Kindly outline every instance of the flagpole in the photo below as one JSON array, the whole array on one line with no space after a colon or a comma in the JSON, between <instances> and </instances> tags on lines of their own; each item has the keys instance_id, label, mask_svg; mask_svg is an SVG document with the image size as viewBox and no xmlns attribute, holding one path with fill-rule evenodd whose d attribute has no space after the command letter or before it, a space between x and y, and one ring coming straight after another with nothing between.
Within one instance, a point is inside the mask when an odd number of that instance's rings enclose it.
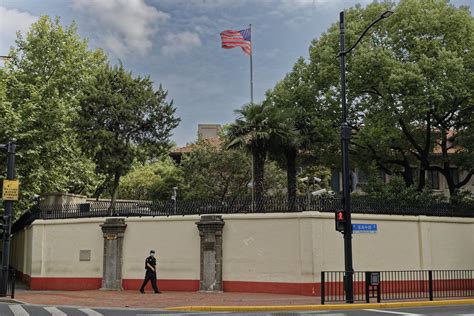
<instances>
[{"instance_id":1,"label":"flagpole","mask_svg":"<svg viewBox=\"0 0 474 316\"><path fill-rule=\"evenodd\" d=\"M250 36L250 43L251 47L250 54L250 93L251 103L253 106L253 61L252 63L253 50L252 31L251 24L249 24ZM252 186L252 211L256 210L255 209L255 187L254 166L254 155L252 154L251 166Z\"/></svg>"},{"instance_id":2,"label":"flagpole","mask_svg":"<svg viewBox=\"0 0 474 316\"><path fill-rule=\"evenodd\" d=\"M250 86L251 100L252 105L253 103L253 66L252 61L253 49L252 44L253 42L251 38L250 45L251 43L250 61ZM250 34L252 37L252 33L251 24L249 24Z\"/></svg>"}]
</instances>

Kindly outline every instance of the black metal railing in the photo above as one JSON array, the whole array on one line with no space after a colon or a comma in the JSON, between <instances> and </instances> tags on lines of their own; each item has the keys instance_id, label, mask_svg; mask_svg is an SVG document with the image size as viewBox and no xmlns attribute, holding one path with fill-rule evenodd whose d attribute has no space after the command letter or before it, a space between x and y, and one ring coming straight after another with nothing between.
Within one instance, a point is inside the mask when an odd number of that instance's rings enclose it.
<instances>
[{"instance_id":1,"label":"black metal railing","mask_svg":"<svg viewBox=\"0 0 474 316\"><path fill-rule=\"evenodd\" d=\"M346 301L344 285L344 277L345 275L343 271L322 271L321 274L321 303L323 304L326 302L341 302ZM353 274L353 285L354 301L366 301L365 280L365 272L355 271Z\"/></svg>"},{"instance_id":2,"label":"black metal railing","mask_svg":"<svg viewBox=\"0 0 474 316\"><path fill-rule=\"evenodd\" d=\"M378 302L396 300L414 300L427 299L432 300L436 298L459 297L474 297L474 270L413 270L409 271L395 271L365 272L357 271L353 273L354 302L362 301L369 302L373 297ZM321 303L332 302L341 302L346 301L344 286L344 271L323 271L321 274Z\"/></svg>"},{"instance_id":3,"label":"black metal railing","mask_svg":"<svg viewBox=\"0 0 474 316\"><path fill-rule=\"evenodd\" d=\"M36 219L57 219L91 217L120 216L126 217L131 216L160 216L183 215L222 214L255 213L273 213L310 211L331 212L342 208L341 197L298 197L294 199L289 199L285 196L263 198L252 202L251 198L240 197L236 198L196 200L164 201L117 201L112 209L110 201L91 201L79 204L37 205L22 215L15 223L12 229L13 233L28 225ZM398 201L388 201L365 196L357 196L352 198L352 205L351 209L353 213L399 215L417 215L459 217L474 217L474 205L463 203L422 203Z\"/></svg>"}]
</instances>

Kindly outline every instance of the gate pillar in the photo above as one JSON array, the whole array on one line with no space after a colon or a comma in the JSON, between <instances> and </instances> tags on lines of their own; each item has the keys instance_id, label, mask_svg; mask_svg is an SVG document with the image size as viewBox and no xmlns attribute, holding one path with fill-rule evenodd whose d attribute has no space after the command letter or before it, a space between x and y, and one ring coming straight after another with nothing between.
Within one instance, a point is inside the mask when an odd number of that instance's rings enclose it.
<instances>
[{"instance_id":1,"label":"gate pillar","mask_svg":"<svg viewBox=\"0 0 474 316\"><path fill-rule=\"evenodd\" d=\"M122 257L123 239L126 226L124 218L107 218L104 224L100 225L102 229L104 241L103 273L102 284L102 290L122 290Z\"/></svg>"},{"instance_id":2,"label":"gate pillar","mask_svg":"<svg viewBox=\"0 0 474 316\"><path fill-rule=\"evenodd\" d=\"M222 216L212 215L201 216L200 221L196 223L198 227L200 238L200 291L217 292L223 291L222 268L222 234L224 223Z\"/></svg>"}]
</instances>

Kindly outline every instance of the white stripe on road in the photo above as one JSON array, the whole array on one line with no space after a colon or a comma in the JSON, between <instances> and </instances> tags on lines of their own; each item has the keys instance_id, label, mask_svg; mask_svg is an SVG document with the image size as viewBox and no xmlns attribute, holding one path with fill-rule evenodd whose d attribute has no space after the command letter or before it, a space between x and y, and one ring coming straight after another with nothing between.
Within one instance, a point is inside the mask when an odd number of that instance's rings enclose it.
<instances>
[{"instance_id":1,"label":"white stripe on road","mask_svg":"<svg viewBox=\"0 0 474 316\"><path fill-rule=\"evenodd\" d=\"M57 308L55 307L44 307L44 309L48 311L52 316L66 316L68 315Z\"/></svg>"},{"instance_id":2,"label":"white stripe on road","mask_svg":"<svg viewBox=\"0 0 474 316\"><path fill-rule=\"evenodd\" d=\"M29 316L29 313L20 305L8 305L8 306L15 316Z\"/></svg>"},{"instance_id":3,"label":"white stripe on road","mask_svg":"<svg viewBox=\"0 0 474 316\"><path fill-rule=\"evenodd\" d=\"M102 314L98 312L88 308L81 308L83 309L78 309L82 312L89 316L103 316Z\"/></svg>"},{"instance_id":4,"label":"white stripe on road","mask_svg":"<svg viewBox=\"0 0 474 316\"><path fill-rule=\"evenodd\" d=\"M397 314L397 315L414 316L423 316L420 314L416 314L404 312L400 312L384 310L370 309L365 309L363 310L368 311L380 313Z\"/></svg>"}]
</instances>

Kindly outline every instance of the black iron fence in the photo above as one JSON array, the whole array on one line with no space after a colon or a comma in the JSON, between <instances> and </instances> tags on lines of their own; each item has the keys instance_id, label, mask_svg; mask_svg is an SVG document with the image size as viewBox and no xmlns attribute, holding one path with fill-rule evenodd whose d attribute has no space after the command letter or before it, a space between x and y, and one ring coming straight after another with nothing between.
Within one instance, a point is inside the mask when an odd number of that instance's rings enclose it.
<instances>
[{"instance_id":1,"label":"black iron fence","mask_svg":"<svg viewBox=\"0 0 474 316\"><path fill-rule=\"evenodd\" d=\"M285 196L263 198L253 202L251 198L228 198L220 200L214 199L203 200L159 201L133 201L127 202L117 201L112 208L110 201L95 201L78 204L44 205L37 205L21 216L13 226L12 231L15 232L29 224L36 219L54 219L92 217L119 216L125 217L132 216L160 216L183 215L222 214L253 213L271 213L311 211L332 212L342 208L341 197L298 197L294 199L289 199ZM403 215L419 215L457 217L474 217L474 205L463 203L440 203L436 202L428 203L397 201L389 201L363 196L352 197L352 205L351 209L353 213Z\"/></svg>"},{"instance_id":2,"label":"black iron fence","mask_svg":"<svg viewBox=\"0 0 474 316\"><path fill-rule=\"evenodd\" d=\"M365 272L357 271L353 273L354 302L364 301L368 303L373 299L378 302L396 300L407 300L428 299L454 297L474 297L474 270L413 270L409 271L391 271ZM344 279L345 273L342 271L325 271L321 273L321 303L332 302L341 302L346 301L344 285Z\"/></svg>"}]
</instances>

